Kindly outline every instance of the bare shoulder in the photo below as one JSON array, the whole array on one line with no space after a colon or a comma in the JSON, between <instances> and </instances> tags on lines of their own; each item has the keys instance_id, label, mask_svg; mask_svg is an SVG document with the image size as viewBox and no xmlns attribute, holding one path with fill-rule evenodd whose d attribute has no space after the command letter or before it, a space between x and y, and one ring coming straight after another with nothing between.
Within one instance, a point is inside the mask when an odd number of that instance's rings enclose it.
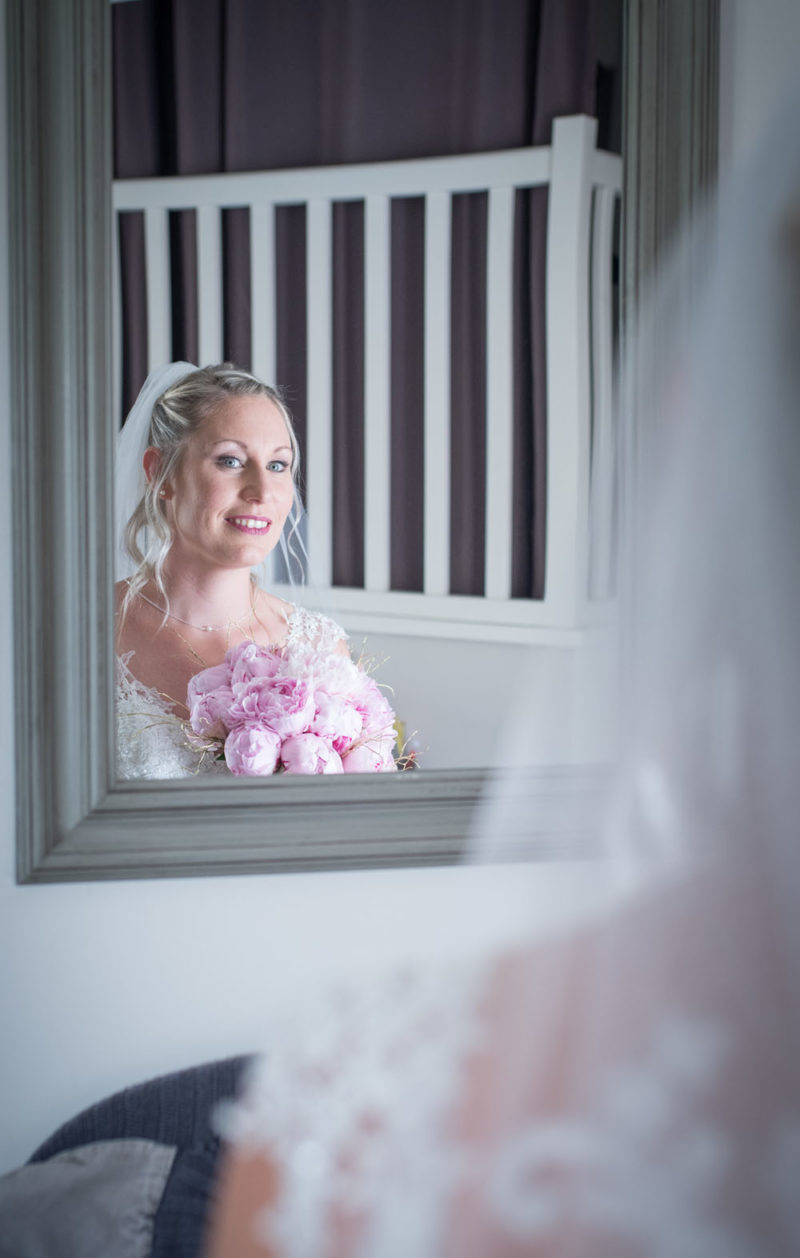
<instances>
[{"instance_id":1,"label":"bare shoulder","mask_svg":"<svg viewBox=\"0 0 800 1258\"><path fill-rule=\"evenodd\" d=\"M281 642L284 638L292 616L296 610L294 605L258 587L254 593L254 599L253 604L257 619L267 636L267 640L272 643Z\"/></svg>"},{"instance_id":2,"label":"bare shoulder","mask_svg":"<svg viewBox=\"0 0 800 1258\"><path fill-rule=\"evenodd\" d=\"M257 609L261 612L265 611L285 621L289 619L296 610L296 605L258 588L255 595Z\"/></svg>"},{"instance_id":3,"label":"bare shoulder","mask_svg":"<svg viewBox=\"0 0 800 1258\"><path fill-rule=\"evenodd\" d=\"M136 616L136 600L126 606L126 599L128 592L128 580L123 580L116 583L114 589L115 625L115 641L117 654L122 654L128 650L133 649L137 637Z\"/></svg>"},{"instance_id":4,"label":"bare shoulder","mask_svg":"<svg viewBox=\"0 0 800 1258\"><path fill-rule=\"evenodd\" d=\"M115 584L115 645L117 654L122 655L130 651L138 651L145 649L151 652L162 627L159 614L137 596L127 600L129 584L123 580Z\"/></svg>"}]
</instances>

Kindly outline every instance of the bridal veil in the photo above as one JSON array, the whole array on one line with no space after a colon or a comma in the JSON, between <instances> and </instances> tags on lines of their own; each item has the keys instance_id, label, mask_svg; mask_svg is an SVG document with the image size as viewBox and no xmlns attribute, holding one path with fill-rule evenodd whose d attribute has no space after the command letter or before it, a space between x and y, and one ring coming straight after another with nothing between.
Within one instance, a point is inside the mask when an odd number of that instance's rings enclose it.
<instances>
[{"instance_id":1,"label":"bridal veil","mask_svg":"<svg viewBox=\"0 0 800 1258\"><path fill-rule=\"evenodd\" d=\"M661 278L630 355L625 403L627 485L620 553L620 698L617 712L593 713L618 724L619 753L604 819L595 821L615 891L598 915L501 954L356 991L302 1017L294 1034L280 1028L225 1129L234 1145L227 1218L247 1214L254 1253L375 1258L513 1258L580 1254L598 1258L787 1258L800 1252L800 808L800 124L796 102L749 169L722 193ZM516 806L513 791L486 804L481 848L502 857L504 820ZM236 1198L236 1175L249 1175L255 1192ZM536 721L535 697L529 695L527 721Z\"/></svg>"}]
</instances>

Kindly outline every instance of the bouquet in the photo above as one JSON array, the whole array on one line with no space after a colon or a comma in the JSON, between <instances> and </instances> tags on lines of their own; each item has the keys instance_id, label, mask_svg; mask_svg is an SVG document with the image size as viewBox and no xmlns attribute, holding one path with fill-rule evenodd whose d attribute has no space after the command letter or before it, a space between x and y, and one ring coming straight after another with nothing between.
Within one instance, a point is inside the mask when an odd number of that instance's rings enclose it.
<instances>
[{"instance_id":1,"label":"bouquet","mask_svg":"<svg viewBox=\"0 0 800 1258\"><path fill-rule=\"evenodd\" d=\"M188 691L189 722L198 745L224 758L232 775L264 776L279 772L303 774L395 771L395 715L376 682L345 654L273 649L246 641L228 651L222 663L203 670L190 680Z\"/></svg>"}]
</instances>

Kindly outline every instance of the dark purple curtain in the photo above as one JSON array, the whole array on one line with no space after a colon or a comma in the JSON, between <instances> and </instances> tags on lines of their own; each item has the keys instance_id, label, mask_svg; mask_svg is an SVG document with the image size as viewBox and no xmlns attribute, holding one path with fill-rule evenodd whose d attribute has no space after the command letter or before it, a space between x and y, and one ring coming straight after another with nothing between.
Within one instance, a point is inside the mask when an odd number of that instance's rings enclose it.
<instances>
[{"instance_id":1,"label":"dark purple curtain","mask_svg":"<svg viewBox=\"0 0 800 1258\"><path fill-rule=\"evenodd\" d=\"M141 0L113 6L115 171L118 178L266 169L475 152L549 142L552 117L577 112L600 114L601 140L613 146L618 86L620 0L254 0ZM485 414L485 196L457 197L453 210L451 591L483 593ZM547 192L519 193L516 214L514 595L541 598L544 588L546 408L543 313ZM395 202L392 213L392 586L397 589L422 589L422 279L425 229L419 202ZM363 584L363 211L359 205L337 205L334 220L334 579L339 585ZM277 215L278 320L277 372L303 441L305 426L305 222L302 210L288 207ZM145 377L143 224L132 214L122 220L123 388L126 410ZM247 211L231 210L224 217L224 354L241 365L249 366L250 307ZM174 356L197 360L197 302L193 215L175 214L171 223Z\"/></svg>"}]
</instances>

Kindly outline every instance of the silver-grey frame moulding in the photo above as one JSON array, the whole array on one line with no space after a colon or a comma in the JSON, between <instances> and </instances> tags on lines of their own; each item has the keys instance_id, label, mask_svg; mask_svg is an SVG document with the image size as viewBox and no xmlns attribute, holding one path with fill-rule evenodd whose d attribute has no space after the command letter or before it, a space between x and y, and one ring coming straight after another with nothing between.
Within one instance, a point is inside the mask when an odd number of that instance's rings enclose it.
<instances>
[{"instance_id":1,"label":"silver-grey frame moulding","mask_svg":"<svg viewBox=\"0 0 800 1258\"><path fill-rule=\"evenodd\" d=\"M24 882L444 863L458 858L484 783L482 772L441 771L358 778L214 782L117 783L114 774L111 509L112 475L110 300L111 212L110 7L107 0L6 0L9 109L9 177L16 713L17 875ZM718 0L677 5L665 0L625 0L625 74L624 306L629 318L643 277L659 256L663 241L715 173ZM548 803L565 791L596 789L592 775L557 767L534 772L516 786L530 804L520 854L566 854L562 840L547 832Z\"/></svg>"}]
</instances>

